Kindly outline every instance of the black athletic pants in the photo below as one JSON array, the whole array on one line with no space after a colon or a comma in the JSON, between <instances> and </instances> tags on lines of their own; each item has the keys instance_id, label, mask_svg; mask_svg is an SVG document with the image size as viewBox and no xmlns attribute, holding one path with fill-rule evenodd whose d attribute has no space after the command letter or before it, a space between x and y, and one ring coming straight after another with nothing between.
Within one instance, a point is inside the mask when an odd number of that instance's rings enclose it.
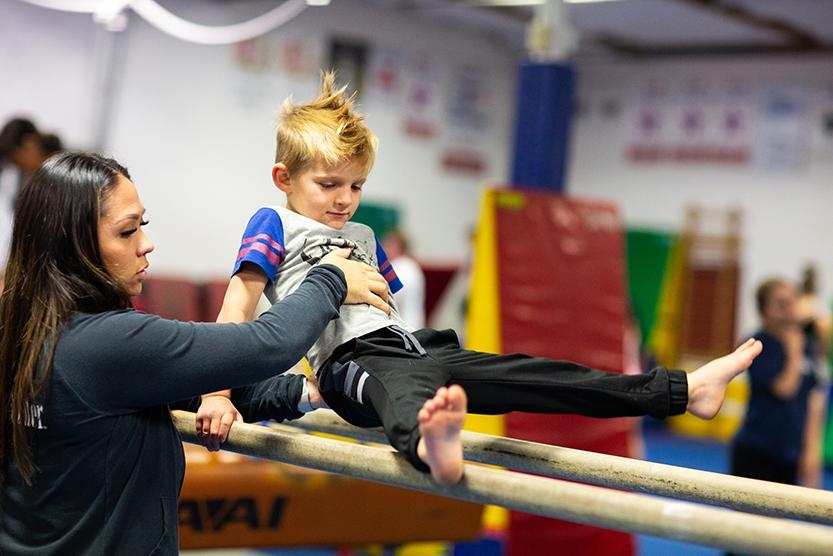
<instances>
[{"instance_id":1,"label":"black athletic pants","mask_svg":"<svg viewBox=\"0 0 833 556\"><path fill-rule=\"evenodd\" d=\"M566 361L556 361L519 354L497 355L461 349L455 332L451 330L420 329L412 334L393 325L347 342L338 348L319 372L320 391L327 404L348 422L363 427L383 426L389 442L420 470L427 469L417 456L416 450L419 437L417 414L426 400L434 396L439 387L459 384L467 392L469 412L477 414L503 414L514 411L541 413L571 413L594 417L607 417L649 415L660 417L683 413L687 405L687 380L684 372L657 368L646 374L633 376L600 371Z\"/></svg>"}]
</instances>

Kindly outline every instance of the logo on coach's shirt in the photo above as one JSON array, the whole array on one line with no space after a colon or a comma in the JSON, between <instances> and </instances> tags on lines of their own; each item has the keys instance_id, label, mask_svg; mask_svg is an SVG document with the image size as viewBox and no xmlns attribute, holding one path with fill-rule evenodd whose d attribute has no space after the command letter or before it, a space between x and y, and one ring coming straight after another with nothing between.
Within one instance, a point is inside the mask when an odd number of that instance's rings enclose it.
<instances>
[{"instance_id":1,"label":"logo on coach's shirt","mask_svg":"<svg viewBox=\"0 0 833 556\"><path fill-rule=\"evenodd\" d=\"M25 409L23 418L24 422L24 426L41 430L45 430L47 428L42 421L43 411L44 409L42 404L35 404L30 402Z\"/></svg>"}]
</instances>

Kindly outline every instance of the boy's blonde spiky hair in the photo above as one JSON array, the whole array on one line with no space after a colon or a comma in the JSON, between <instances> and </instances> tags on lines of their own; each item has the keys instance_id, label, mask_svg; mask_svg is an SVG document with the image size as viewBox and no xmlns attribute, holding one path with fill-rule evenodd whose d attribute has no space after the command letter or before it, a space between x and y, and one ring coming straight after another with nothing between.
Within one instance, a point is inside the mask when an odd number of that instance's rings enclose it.
<instances>
[{"instance_id":1,"label":"boy's blonde spiky hair","mask_svg":"<svg viewBox=\"0 0 833 556\"><path fill-rule=\"evenodd\" d=\"M378 140L364 122L364 116L356 111L354 105L354 95L347 95L346 87L336 88L335 72L322 72L320 92L317 98L307 104L295 104L290 96L283 102L277 132L276 162L285 164L290 175L318 161L331 165L350 159L355 159L364 165L365 171L369 173L374 161Z\"/></svg>"}]
</instances>

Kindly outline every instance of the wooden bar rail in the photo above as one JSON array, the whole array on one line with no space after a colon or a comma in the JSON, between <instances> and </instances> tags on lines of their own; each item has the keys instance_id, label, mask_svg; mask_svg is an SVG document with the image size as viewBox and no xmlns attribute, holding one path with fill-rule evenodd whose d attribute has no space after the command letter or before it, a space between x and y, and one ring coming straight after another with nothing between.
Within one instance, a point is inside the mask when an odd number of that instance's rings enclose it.
<instances>
[{"instance_id":1,"label":"wooden bar rail","mask_svg":"<svg viewBox=\"0 0 833 556\"><path fill-rule=\"evenodd\" d=\"M723 506L741 511L833 525L833 492L746 478L549 445L464 431L463 440L466 460L557 478ZM317 431L380 443L388 443L380 429L363 429L348 424L332 411L319 409L285 425L301 428L308 431Z\"/></svg>"},{"instance_id":2,"label":"wooden bar rail","mask_svg":"<svg viewBox=\"0 0 833 556\"><path fill-rule=\"evenodd\" d=\"M808 555L829 555L833 549L833 528L766 517L592 486L467 464L463 481L451 487L440 487L426 475L417 471L399 454L386 447L377 447L301 434L295 434L249 424L235 423L223 448L235 452L483 504L493 504L520 511L592 525L665 537L746 553ZM185 441L196 442L194 413L173 411L174 423Z\"/></svg>"}]
</instances>

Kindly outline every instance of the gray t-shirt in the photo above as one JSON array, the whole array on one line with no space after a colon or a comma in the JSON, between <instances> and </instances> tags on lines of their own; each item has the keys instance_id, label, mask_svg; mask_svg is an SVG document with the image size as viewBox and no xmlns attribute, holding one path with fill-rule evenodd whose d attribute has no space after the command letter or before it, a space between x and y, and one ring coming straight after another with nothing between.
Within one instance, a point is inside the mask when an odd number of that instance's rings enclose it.
<instances>
[{"instance_id":1,"label":"gray t-shirt","mask_svg":"<svg viewBox=\"0 0 833 556\"><path fill-rule=\"evenodd\" d=\"M255 264L264 272L269 281L264 292L272 304L284 298L296 289L312 266L316 265L329 252L342 247L352 247L350 259L365 263L377 269L386 279L392 293L403 287L370 227L348 221L340 231L279 206L261 207L250 220L244 233L233 274L237 272L245 262ZM414 331L398 314L393 296L389 296L391 311L390 316L368 304L341 306L339 319L332 320L307 354L312 369L317 372L336 348L349 340L391 325L397 325L408 330Z\"/></svg>"}]
</instances>

